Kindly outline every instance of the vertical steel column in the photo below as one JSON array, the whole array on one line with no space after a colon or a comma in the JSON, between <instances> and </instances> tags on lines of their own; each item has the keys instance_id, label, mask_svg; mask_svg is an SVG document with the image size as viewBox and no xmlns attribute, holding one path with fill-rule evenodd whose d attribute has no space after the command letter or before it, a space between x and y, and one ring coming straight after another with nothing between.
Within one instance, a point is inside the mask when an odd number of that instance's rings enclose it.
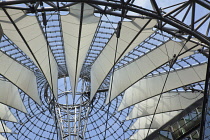
<instances>
[{"instance_id":1,"label":"vertical steel column","mask_svg":"<svg viewBox=\"0 0 210 140\"><path fill-rule=\"evenodd\" d=\"M55 112L56 112L55 116L56 115L58 119L58 122L60 130L60 134L61 136L60 135L61 140L63 140L64 135L63 134L63 128L64 130L62 123L63 123L61 114L60 109L61 108L57 108Z\"/></svg>"},{"instance_id":2,"label":"vertical steel column","mask_svg":"<svg viewBox=\"0 0 210 140\"><path fill-rule=\"evenodd\" d=\"M87 126L88 118L89 113L90 109L90 105L88 105L88 108L86 113L84 127L82 136L84 140L85 138L85 134Z\"/></svg>"},{"instance_id":3,"label":"vertical steel column","mask_svg":"<svg viewBox=\"0 0 210 140\"><path fill-rule=\"evenodd\" d=\"M210 116L209 112L210 106L209 88L210 88L210 57L208 57L208 62L206 74L205 86L204 93L203 101L202 114L200 129L200 140L204 140L207 135L209 135L210 137L209 131L210 133L210 129L208 125L209 123L210 125ZM209 50L209 55L210 53L210 48Z\"/></svg>"},{"instance_id":4,"label":"vertical steel column","mask_svg":"<svg viewBox=\"0 0 210 140\"><path fill-rule=\"evenodd\" d=\"M77 107L75 106L74 119L74 135L78 134L77 133ZM76 140L76 136L74 139Z\"/></svg>"},{"instance_id":5,"label":"vertical steel column","mask_svg":"<svg viewBox=\"0 0 210 140\"><path fill-rule=\"evenodd\" d=\"M67 114L68 128L68 136L69 134L68 139L71 140L71 134L70 136L71 132L70 121L70 115L69 108L68 104L69 106L68 99L68 92L64 93L66 94L66 100L67 110ZM67 88L67 86L66 77L64 77L64 81L65 91L69 90Z\"/></svg>"},{"instance_id":6,"label":"vertical steel column","mask_svg":"<svg viewBox=\"0 0 210 140\"><path fill-rule=\"evenodd\" d=\"M205 119L206 120L200 120L202 121L201 123L202 125L202 122L203 122L204 125L200 127L203 127L203 131L202 140L207 139L209 139L210 137L210 132L209 134L210 130L210 103L209 88L208 90L208 97L207 95L208 100L205 107L205 117L204 115ZM210 88L210 85L208 85L209 86ZM209 82L208 84L210 84Z\"/></svg>"},{"instance_id":7,"label":"vertical steel column","mask_svg":"<svg viewBox=\"0 0 210 140\"><path fill-rule=\"evenodd\" d=\"M84 78L82 81L81 93L80 100L80 104L78 118L78 128L77 132L78 130L77 136L77 140L79 140L80 130L81 124L82 122L81 121L82 107L83 100L84 86Z\"/></svg>"}]
</instances>

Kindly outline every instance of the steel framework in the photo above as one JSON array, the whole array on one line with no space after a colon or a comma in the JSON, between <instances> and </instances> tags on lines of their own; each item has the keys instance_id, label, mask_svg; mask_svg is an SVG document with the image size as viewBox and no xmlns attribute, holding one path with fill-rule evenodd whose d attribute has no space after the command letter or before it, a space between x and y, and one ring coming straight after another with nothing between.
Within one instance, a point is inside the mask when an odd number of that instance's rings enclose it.
<instances>
[{"instance_id":1,"label":"steel framework","mask_svg":"<svg viewBox=\"0 0 210 140\"><path fill-rule=\"evenodd\" d=\"M13 81L8 75L0 70L0 80L13 83L18 89L22 100L28 113L24 113L16 109L12 106L8 105L10 110L17 119L18 123L11 122L1 118L2 128L1 135L8 139L67 139L71 140L88 139L204 139L210 139L209 128L210 123L209 110L209 71L210 21L210 1L206 0L180 0L169 3L165 3L154 0L148 0L143 4L136 0L17 0L1 0L0 5L1 10L0 13L0 24L2 25L3 33L0 45L0 65L4 64L1 56L5 55L30 71L34 73L41 105L38 105L24 89ZM122 109L118 108L126 101L127 93L136 83L166 74L166 78L161 86L160 93L138 101L126 106ZM46 70L40 55L36 55L39 50L34 51L33 45L29 42L41 34L29 40L27 34L24 30L29 23L17 23L27 17L33 17L37 23L32 23L30 26L34 24L38 24L44 39L45 45L37 43L37 45L46 46L46 51L42 53L48 61L45 64L49 66ZM182 104L180 109L176 109L164 111L159 111L164 96L174 92L181 96L183 92L197 94L196 99L201 96L203 97L193 102L194 98L189 99L190 104L184 108ZM152 113L128 119L131 112L135 109L137 104L153 98L157 97L153 105L154 110ZM147 62L140 66L150 70L127 86L124 77L128 77L128 82L133 80L129 77L135 69L134 67L128 71L129 66L143 62L145 57L149 58L151 63L155 65L151 70ZM196 80L190 77L179 77L182 85L177 86L177 82L172 80L172 88L166 84L170 83L170 77L169 76L192 68L200 79ZM157 127L153 125L157 120L156 114L172 112L181 111L172 117L167 122ZM125 40L131 33L130 29L135 30L134 26L128 26L126 22L132 22L137 20L140 20L137 32L130 40ZM149 122L146 128L141 127L133 128L140 118L148 117L150 114ZM90 33L93 25L88 25L86 30L85 25L90 23L85 16L91 8L94 11L89 15L89 19L93 15L93 20L97 21L94 25L94 33ZM166 49L167 60L160 64L155 64L155 56L161 58L164 56L157 53L159 48L163 53ZM103 77L103 72L105 73L101 83L96 88L96 94L92 93L94 84L94 80L98 82L100 78L93 79L93 73L96 73L97 77ZM71 46L67 40L67 34L73 37L77 36L75 43L74 50L68 51ZM177 42L181 44L181 47L177 53L174 47L170 57L170 42ZM58 69L56 79L58 79L57 98L55 93L54 76L54 69ZM75 70L72 77L71 72L70 59L75 60ZM122 83L121 85L124 89L113 97L118 87L116 83ZM105 53L106 49L111 46L112 41L112 53ZM14 132L8 134L3 123ZM84 36L88 36L92 35L89 42L84 40ZM124 31L126 27L130 28L127 37ZM86 53L83 53L84 44L88 44ZM15 16L21 12L25 13L16 19ZM72 28L71 21L76 25L77 30ZM16 34L12 35L9 31L14 29ZM72 15L71 20L67 21L68 15ZM138 131L140 129L146 130L143 134ZM102 61L103 55L107 58L107 61ZM186 84L185 79L193 80ZM27 51L21 46L25 46L30 51ZM123 46L122 39L126 46L124 50ZM35 35L36 29L30 33ZM148 36L144 31L151 32ZM145 72L140 67L138 71ZM143 38L141 42L134 42ZM108 71L103 67L110 67ZM106 62L111 61L111 66ZM193 44L190 48L187 44ZM152 57L150 57L152 53L156 54ZM78 16L77 21L73 18ZM153 91L149 89L148 94ZM19 38L14 38L17 34ZM201 67L197 72L197 67ZM76 83L73 87L71 83ZM4 95L0 91L0 96ZM85 31L90 34L84 34ZM117 77L119 81L115 82ZM142 38L138 38L141 34ZM126 69L126 73L122 72ZM6 104L0 100L1 103ZM131 46L135 44L133 48Z\"/></svg>"}]
</instances>

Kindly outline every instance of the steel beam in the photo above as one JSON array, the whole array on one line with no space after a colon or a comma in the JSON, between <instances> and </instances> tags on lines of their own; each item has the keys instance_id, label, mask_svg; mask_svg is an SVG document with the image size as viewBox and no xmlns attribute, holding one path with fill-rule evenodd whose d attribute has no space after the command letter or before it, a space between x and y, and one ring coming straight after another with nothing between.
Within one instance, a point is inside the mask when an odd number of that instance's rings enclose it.
<instances>
[{"instance_id":1,"label":"steel beam","mask_svg":"<svg viewBox=\"0 0 210 140\"><path fill-rule=\"evenodd\" d=\"M137 13L150 17L154 19L158 19L185 32L190 35L195 37L201 41L202 42L209 46L210 44L209 38L203 36L197 31L192 30L188 25L185 26L181 24L176 21L171 20L171 18L167 17L163 17L158 15L155 11L151 11L135 5L130 5L132 4L126 5L127 6L121 4L120 2L116 3L104 1L92 0L62 0L59 2L82 2L99 5L104 6L108 6L117 9L123 9ZM8 5L20 4L22 3L39 2L40 0L18 0L14 1L4 1L0 3L0 7L2 7ZM204 2L202 2L198 0L199 4L203 4L201 5L208 8L209 7L208 3ZM56 2L56 0L52 0L51 2ZM44 2L48 0L42 0Z\"/></svg>"},{"instance_id":2,"label":"steel beam","mask_svg":"<svg viewBox=\"0 0 210 140\"><path fill-rule=\"evenodd\" d=\"M157 135L158 137L159 132L168 126L169 126L174 123L178 121L183 117L189 113L191 111L197 107L202 105L203 98L200 99L196 101L196 102L192 104L176 116L172 119L166 123L158 129L153 132L149 135L148 136L148 137L144 139L146 140L151 140L156 138Z\"/></svg>"},{"instance_id":3,"label":"steel beam","mask_svg":"<svg viewBox=\"0 0 210 140\"><path fill-rule=\"evenodd\" d=\"M210 57L208 57L208 63L207 67L206 76L205 84L203 101L202 112L202 116L200 126L200 140L204 140L204 135L206 134L205 129L206 126L207 128L207 124L209 123L209 120L207 120L208 112L209 114L209 109L208 104L210 104L210 100L208 99L210 99L209 95L210 87L210 82L209 84L210 80ZM209 55L210 53L210 48L209 50Z\"/></svg>"}]
</instances>

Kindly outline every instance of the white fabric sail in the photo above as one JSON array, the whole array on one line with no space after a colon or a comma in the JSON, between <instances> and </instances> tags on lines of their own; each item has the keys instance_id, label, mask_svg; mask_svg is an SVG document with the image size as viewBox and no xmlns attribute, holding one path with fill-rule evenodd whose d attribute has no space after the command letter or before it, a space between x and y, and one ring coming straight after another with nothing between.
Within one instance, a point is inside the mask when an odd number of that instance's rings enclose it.
<instances>
[{"instance_id":1,"label":"white fabric sail","mask_svg":"<svg viewBox=\"0 0 210 140\"><path fill-rule=\"evenodd\" d=\"M96 30L100 18L94 16L94 8L88 5L89 4L84 4L84 8L83 13L81 16L81 3L75 5L70 7L70 14L63 16L61 16L61 20L63 32L65 50L65 54L67 65L67 67L70 79L72 92L74 95L77 88L77 84L80 74L81 69L87 53L90 46ZM81 23L83 24L81 25L80 26L80 21L81 17L82 16L83 16Z\"/></svg>"},{"instance_id":2,"label":"white fabric sail","mask_svg":"<svg viewBox=\"0 0 210 140\"><path fill-rule=\"evenodd\" d=\"M154 117L151 127L150 126L153 116L154 115L151 115L144 117L138 118L136 122L129 128L132 129L149 129L149 128L153 129L157 129L159 128L170 120L181 112L182 111L172 111L174 112L169 112L157 114L155 114Z\"/></svg>"},{"instance_id":3,"label":"white fabric sail","mask_svg":"<svg viewBox=\"0 0 210 140\"><path fill-rule=\"evenodd\" d=\"M53 87L53 92L56 98L57 96L57 81L58 75L57 64L51 52L51 50L49 54L50 60L48 58L48 48L46 40L44 35L35 16L27 16L23 11L11 9L6 10L16 25L28 44L32 52L30 52L28 48L11 22L3 10L0 10L0 19L3 30L5 35L17 45L26 55L30 57L31 60L36 64L38 68L40 68L45 76L52 90ZM52 73L52 82L51 79L50 69L49 62L50 62Z\"/></svg>"},{"instance_id":4,"label":"white fabric sail","mask_svg":"<svg viewBox=\"0 0 210 140\"><path fill-rule=\"evenodd\" d=\"M0 140L8 140L6 138L1 135L0 136Z\"/></svg>"},{"instance_id":5,"label":"white fabric sail","mask_svg":"<svg viewBox=\"0 0 210 140\"><path fill-rule=\"evenodd\" d=\"M98 57L94 63L91 69L91 98L90 96L91 100L95 94L102 83L114 65L115 51L116 51L117 51L116 55L116 61L118 61L122 58L129 52L132 50L143 41L152 34L155 32L152 29L156 23L155 19L150 21L147 19L136 19L130 22L123 22L121 27L120 36L118 40L118 45L117 50L116 49L117 39L116 35L115 34L113 35L104 49ZM143 30L142 29L145 25L148 21L149 23ZM141 34L138 34L141 30L142 30ZM135 40L132 39L136 38L135 39Z\"/></svg>"},{"instance_id":6,"label":"white fabric sail","mask_svg":"<svg viewBox=\"0 0 210 140\"><path fill-rule=\"evenodd\" d=\"M11 107L21 111L25 113L27 113L26 109L22 101L18 91L18 88L14 86L14 85L9 82L0 80L0 103L4 104Z\"/></svg>"},{"instance_id":7,"label":"white fabric sail","mask_svg":"<svg viewBox=\"0 0 210 140\"><path fill-rule=\"evenodd\" d=\"M3 122L1 123L0 124L0 133L5 133L3 132L10 133L12 132L11 129L9 129Z\"/></svg>"},{"instance_id":8,"label":"white fabric sail","mask_svg":"<svg viewBox=\"0 0 210 140\"><path fill-rule=\"evenodd\" d=\"M0 103L0 112L1 110L0 114L0 118L3 120L14 122L17 122L17 120L6 105Z\"/></svg>"},{"instance_id":9,"label":"white fabric sail","mask_svg":"<svg viewBox=\"0 0 210 140\"><path fill-rule=\"evenodd\" d=\"M191 93L193 92L183 92L179 93L175 92L170 92L166 93L163 93L161 97L161 99L160 96L160 95L150 98L139 103L135 105L133 109L127 117L126 119L128 120L144 116L146 116L154 114L157 104L157 102L158 104L158 108L157 106L156 114L161 113L179 110L183 110L185 109L196 101L202 98L203 96L203 94L199 92ZM158 103L159 98L160 98L159 104Z\"/></svg>"},{"instance_id":10,"label":"white fabric sail","mask_svg":"<svg viewBox=\"0 0 210 140\"><path fill-rule=\"evenodd\" d=\"M191 55L195 52L194 51L200 48L201 46L194 47L197 45L194 43L190 42L186 43L186 44L183 49L184 42L176 42L171 40L150 52L141 57L135 61L120 69L114 72L113 82L111 82L112 86L112 91L109 90L108 96L106 100L106 103L108 103L110 94L111 93L110 101L111 100L112 100L117 96L128 88L139 80L141 79L149 73L166 63L173 59L174 55L178 55L181 50L181 54L182 54L178 59ZM195 50L193 51L187 51L190 49Z\"/></svg>"},{"instance_id":11,"label":"white fabric sail","mask_svg":"<svg viewBox=\"0 0 210 140\"><path fill-rule=\"evenodd\" d=\"M7 78L7 79L15 85L22 90L28 95L36 102L39 104L41 104L37 88L36 77L33 72L28 69L17 62L5 54L1 52L0 53L0 66L1 64L0 70L0 74Z\"/></svg>"},{"instance_id":12,"label":"white fabric sail","mask_svg":"<svg viewBox=\"0 0 210 140\"><path fill-rule=\"evenodd\" d=\"M130 140L143 140L147 135L148 133L148 135L155 131L157 129L141 129L139 130L135 133L135 134L130 137ZM149 130L149 134L148 132Z\"/></svg>"},{"instance_id":13,"label":"white fabric sail","mask_svg":"<svg viewBox=\"0 0 210 140\"><path fill-rule=\"evenodd\" d=\"M154 77L143 79L139 81L135 84L126 90L121 103L118 110L121 110L125 108L130 106L147 99L157 95L161 93L163 85L167 75L165 72L164 74L158 75ZM175 71L170 73L169 75L164 89L163 92L165 92L187 85L205 80L205 76L207 64L205 63L203 64Z\"/></svg>"}]
</instances>

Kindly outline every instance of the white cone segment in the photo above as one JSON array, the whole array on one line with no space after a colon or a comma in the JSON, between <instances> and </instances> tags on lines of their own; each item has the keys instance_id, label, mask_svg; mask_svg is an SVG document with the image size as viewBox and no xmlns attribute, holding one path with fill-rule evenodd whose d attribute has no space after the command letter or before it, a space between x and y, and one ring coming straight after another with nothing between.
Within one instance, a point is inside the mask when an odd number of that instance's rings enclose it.
<instances>
[{"instance_id":1,"label":"white cone segment","mask_svg":"<svg viewBox=\"0 0 210 140\"><path fill-rule=\"evenodd\" d=\"M3 132L10 133L12 132L11 129L9 129L3 122L1 123L0 124L0 133L5 133ZM3 125L2 126L2 124L3 124Z\"/></svg>"},{"instance_id":2,"label":"white cone segment","mask_svg":"<svg viewBox=\"0 0 210 140\"><path fill-rule=\"evenodd\" d=\"M100 18L94 16L94 8L88 5L89 4L84 4L83 16L81 30L81 38L79 38L80 27L81 9L81 3L75 5L70 7L70 14L63 16L61 16L62 27L63 31L64 42L65 50L65 54L69 76L70 77L71 87L73 94L75 94L75 90L77 89L77 84L80 74L81 69L87 53L90 46L96 30ZM77 44L79 40L80 44Z\"/></svg>"},{"instance_id":3,"label":"white cone segment","mask_svg":"<svg viewBox=\"0 0 210 140\"><path fill-rule=\"evenodd\" d=\"M0 103L4 104L11 107L21 111L25 113L27 113L25 106L23 104L22 100L18 91L18 88L14 86L14 85L9 82L0 80L0 90L1 88L0 95Z\"/></svg>"},{"instance_id":4,"label":"white cone segment","mask_svg":"<svg viewBox=\"0 0 210 140\"><path fill-rule=\"evenodd\" d=\"M138 130L135 134L130 137L130 140L143 140L147 135L148 134L150 134L156 130L157 129L141 129L139 130ZM149 130L149 133L148 132Z\"/></svg>"},{"instance_id":5,"label":"white cone segment","mask_svg":"<svg viewBox=\"0 0 210 140\"><path fill-rule=\"evenodd\" d=\"M8 140L6 138L1 135L0 136L0 140Z\"/></svg>"},{"instance_id":6,"label":"white cone segment","mask_svg":"<svg viewBox=\"0 0 210 140\"><path fill-rule=\"evenodd\" d=\"M128 120L144 116L146 116L154 114L159 98L160 100L156 111L156 114L161 113L179 110L183 110L185 109L195 102L203 97L203 94L199 92L191 93L193 92L183 92L179 93L175 92L171 92L167 93L163 93L161 97L162 98L160 98L160 95L153 97L136 104L130 113L127 117L126 120Z\"/></svg>"},{"instance_id":7,"label":"white cone segment","mask_svg":"<svg viewBox=\"0 0 210 140\"><path fill-rule=\"evenodd\" d=\"M36 77L33 72L23 66L17 62L13 60L13 59L1 52L0 53L0 66L1 64L0 70L0 74L7 78L9 80L15 85L25 92L28 95L35 101L39 104L41 104L37 88Z\"/></svg>"},{"instance_id":8,"label":"white cone segment","mask_svg":"<svg viewBox=\"0 0 210 140\"><path fill-rule=\"evenodd\" d=\"M182 111L172 111L174 112L169 112L157 114L155 114L151 127L150 126L152 119L153 115L148 116L139 118L137 120L130 128L131 129L149 129L149 128L153 129L157 129L159 128L170 120L181 112Z\"/></svg>"},{"instance_id":9,"label":"white cone segment","mask_svg":"<svg viewBox=\"0 0 210 140\"><path fill-rule=\"evenodd\" d=\"M114 72L113 82L111 82L112 84L112 91L109 90L108 96L106 100L106 103L110 102L109 101L109 96L111 92L111 96L110 100L112 100L136 82L141 79L149 73L171 60L173 57L175 53L177 56L181 49L181 54L182 54L179 58L179 59L190 55L194 53L193 51L186 51L191 48L192 48L197 45L196 44L191 42L186 43L185 47L183 49L184 42L178 43L180 42L175 42L171 40L165 44L164 44L150 52L146 54L130 64ZM192 50L197 50L202 46L197 46L197 47Z\"/></svg>"},{"instance_id":10,"label":"white cone segment","mask_svg":"<svg viewBox=\"0 0 210 140\"><path fill-rule=\"evenodd\" d=\"M9 109L6 105L0 103L0 112L1 110L0 114L0 118L3 120L14 122L17 122L17 120Z\"/></svg>"},{"instance_id":11,"label":"white cone segment","mask_svg":"<svg viewBox=\"0 0 210 140\"><path fill-rule=\"evenodd\" d=\"M121 103L119 107L119 110L121 110L125 108L135 104L139 102L147 99L157 95L161 93L167 74L165 73L160 75L159 75L149 78L143 79L138 82L126 90ZM205 63L203 64L175 71L170 73L169 75L164 89L163 92L165 92L187 85L205 80L205 76L207 64Z\"/></svg>"},{"instance_id":12,"label":"white cone segment","mask_svg":"<svg viewBox=\"0 0 210 140\"><path fill-rule=\"evenodd\" d=\"M156 23L155 19L151 21L150 22L141 33L137 36L138 33L142 28L148 21L148 19L136 19L130 22L123 22L122 25L120 34L120 38L118 40L118 44L116 57L116 61L118 61L122 58L129 52L132 50L154 32L152 29ZM91 69L91 100L95 94L102 83L114 65L114 60L116 48L117 40L116 34L114 34L111 38L106 46L94 63ZM136 35L137 37L132 43L132 41Z\"/></svg>"},{"instance_id":13,"label":"white cone segment","mask_svg":"<svg viewBox=\"0 0 210 140\"><path fill-rule=\"evenodd\" d=\"M52 86L53 88L53 92L56 98L57 96L57 79L58 75L57 64L50 50L50 55L50 62L52 73L52 82L51 79L49 63L48 54L47 43L44 35L35 16L27 16L23 11L11 9L7 9L7 11L24 37L33 53L35 57L35 58L33 56L18 33L13 25L10 21L6 14L5 14L3 10L0 10L0 18L2 27L4 31L4 34L11 40L32 60L43 72L52 90ZM37 59L38 63L34 60Z\"/></svg>"}]
</instances>

